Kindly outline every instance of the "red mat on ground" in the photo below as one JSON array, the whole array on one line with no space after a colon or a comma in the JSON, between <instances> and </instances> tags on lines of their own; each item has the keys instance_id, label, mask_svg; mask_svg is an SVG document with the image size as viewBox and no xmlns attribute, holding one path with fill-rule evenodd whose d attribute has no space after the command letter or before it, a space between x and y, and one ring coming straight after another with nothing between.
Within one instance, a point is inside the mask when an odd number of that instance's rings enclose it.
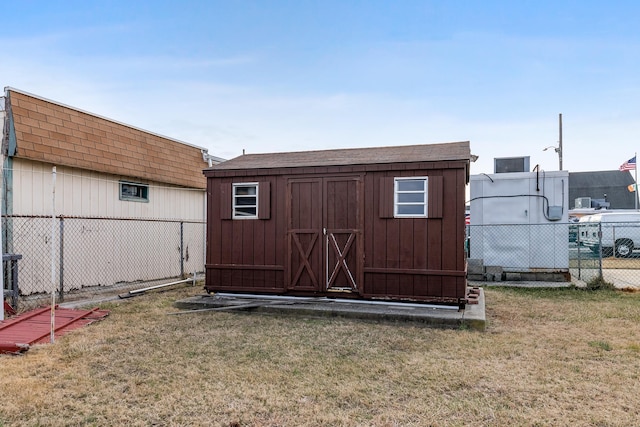
<instances>
[{"instance_id":1,"label":"red mat on ground","mask_svg":"<svg viewBox=\"0 0 640 427\"><path fill-rule=\"evenodd\" d=\"M16 353L28 350L33 344L50 342L51 324L51 308L47 307L30 311L0 322L0 353ZM56 306L55 311L54 334L56 338L69 331L73 330L102 319L108 315L109 311L96 308L88 310L67 309Z\"/></svg>"},{"instance_id":2,"label":"red mat on ground","mask_svg":"<svg viewBox=\"0 0 640 427\"><path fill-rule=\"evenodd\" d=\"M4 302L4 310L5 316L11 316L15 314L16 314L13 308L5 301Z\"/></svg>"}]
</instances>

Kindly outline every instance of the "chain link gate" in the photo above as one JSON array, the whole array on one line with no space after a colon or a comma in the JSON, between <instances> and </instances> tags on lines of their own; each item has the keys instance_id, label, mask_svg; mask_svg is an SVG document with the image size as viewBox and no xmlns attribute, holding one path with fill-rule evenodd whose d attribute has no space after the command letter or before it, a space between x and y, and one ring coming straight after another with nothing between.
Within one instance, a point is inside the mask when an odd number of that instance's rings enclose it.
<instances>
[{"instance_id":1,"label":"chain link gate","mask_svg":"<svg viewBox=\"0 0 640 427\"><path fill-rule=\"evenodd\" d=\"M619 288L640 289L640 245L629 244L629 240L625 236L632 230L640 235L640 222L612 223L604 223L593 226L581 223L473 225L468 225L465 245L470 262L477 259L483 262L483 271L485 279L489 276L487 268L495 268L492 272L498 272L497 280L510 280L514 275L508 273L524 271L531 272L551 271L568 272L572 282L579 286L601 277ZM587 237L597 239L595 243L586 241Z\"/></svg>"}]
</instances>

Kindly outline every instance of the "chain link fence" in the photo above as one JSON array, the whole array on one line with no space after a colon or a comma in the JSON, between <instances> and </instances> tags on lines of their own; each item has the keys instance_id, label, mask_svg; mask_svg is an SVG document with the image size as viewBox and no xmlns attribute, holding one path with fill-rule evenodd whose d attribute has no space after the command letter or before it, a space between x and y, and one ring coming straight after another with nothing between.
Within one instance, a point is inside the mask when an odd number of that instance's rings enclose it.
<instances>
[{"instance_id":1,"label":"chain link fence","mask_svg":"<svg viewBox=\"0 0 640 427\"><path fill-rule=\"evenodd\" d=\"M3 239L5 298L20 312L48 303L52 289L56 292L58 302L91 297L99 294L124 292L142 288L204 272L205 244L205 222L95 218L18 216L2 216Z\"/></svg>"},{"instance_id":2,"label":"chain link fence","mask_svg":"<svg viewBox=\"0 0 640 427\"><path fill-rule=\"evenodd\" d=\"M48 303L53 288L59 302L87 298L102 294L126 292L204 272L205 246L205 222L66 217L2 216L5 299L21 312ZM608 223L579 222L525 225L467 225L466 247L470 280L510 281L525 280L570 281L580 285L600 277L618 287L640 289L640 222Z\"/></svg>"},{"instance_id":3,"label":"chain link fence","mask_svg":"<svg viewBox=\"0 0 640 427\"><path fill-rule=\"evenodd\" d=\"M466 243L469 279L489 281L517 281L521 280L568 281L581 285L602 277L606 281L614 284L617 288L640 289L640 222L578 222L573 223L486 225L467 225L467 238Z\"/></svg>"}]
</instances>

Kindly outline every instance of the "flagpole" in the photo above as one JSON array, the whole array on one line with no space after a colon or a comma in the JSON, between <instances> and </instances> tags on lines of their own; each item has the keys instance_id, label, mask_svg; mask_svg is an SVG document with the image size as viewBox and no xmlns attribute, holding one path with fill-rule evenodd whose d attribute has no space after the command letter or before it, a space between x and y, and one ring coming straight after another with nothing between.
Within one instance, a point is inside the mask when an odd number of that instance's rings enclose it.
<instances>
[{"instance_id":1,"label":"flagpole","mask_svg":"<svg viewBox=\"0 0 640 427\"><path fill-rule=\"evenodd\" d=\"M633 194L635 195L634 199L636 203L636 210L638 210L638 153L637 151L633 154L633 158L636 159L635 170L635 175L636 180L635 184L636 186L635 190L636 190Z\"/></svg>"}]
</instances>

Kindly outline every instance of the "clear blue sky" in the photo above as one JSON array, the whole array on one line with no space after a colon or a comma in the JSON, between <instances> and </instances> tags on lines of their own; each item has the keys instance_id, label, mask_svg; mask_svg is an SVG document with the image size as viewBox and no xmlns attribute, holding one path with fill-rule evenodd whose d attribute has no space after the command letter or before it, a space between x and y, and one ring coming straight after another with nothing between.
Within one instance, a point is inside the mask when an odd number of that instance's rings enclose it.
<instances>
[{"instance_id":1,"label":"clear blue sky","mask_svg":"<svg viewBox=\"0 0 640 427\"><path fill-rule=\"evenodd\" d=\"M493 1L489 0L299 1L4 1L2 11L0 83L209 149L209 153L229 159L245 150L250 153L447 142L469 140L473 153L480 156L471 173L492 173L494 157L531 155L531 166L538 164L545 170L558 169L558 155L542 149L558 143L558 114L563 113L564 170L579 171L616 169L640 149L640 1Z\"/></svg>"}]
</instances>

